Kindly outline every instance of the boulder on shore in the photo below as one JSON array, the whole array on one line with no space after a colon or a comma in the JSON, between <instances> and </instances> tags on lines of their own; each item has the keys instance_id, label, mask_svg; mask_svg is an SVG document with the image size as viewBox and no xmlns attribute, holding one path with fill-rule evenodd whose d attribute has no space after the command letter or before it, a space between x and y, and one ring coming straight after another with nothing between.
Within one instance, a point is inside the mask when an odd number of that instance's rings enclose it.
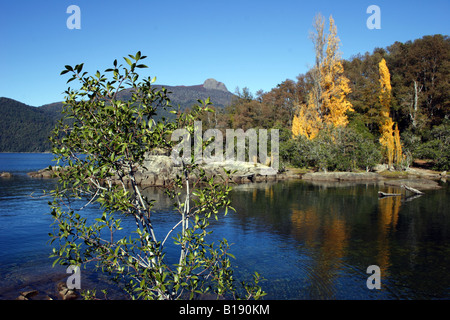
<instances>
[{"instance_id":1,"label":"boulder on shore","mask_svg":"<svg viewBox=\"0 0 450 320\"><path fill-rule=\"evenodd\" d=\"M268 166L257 163L253 163L240 161L221 161L219 162L207 162L200 165L201 169L205 170L205 176L208 178L221 176L226 177L225 170L231 171L230 178L234 182L239 183L276 180L279 176L278 171ZM178 176L183 177L182 166L173 161L172 157L165 155L148 155L142 166L138 168L135 174L136 180L138 184L146 186L164 186L172 182ZM194 179L197 177L195 171L189 178Z\"/></svg>"},{"instance_id":2,"label":"boulder on shore","mask_svg":"<svg viewBox=\"0 0 450 320\"><path fill-rule=\"evenodd\" d=\"M225 170L230 171L230 180L236 183L240 183L281 180L296 178L301 178L301 174L293 170L287 170L281 173L269 166L256 163L241 161L211 161L204 163L199 166L205 171L206 178L214 177L218 178L221 176L226 178ZM138 184L144 186L165 186L173 182L178 176L183 177L182 166L174 161L168 154L151 154L147 155L142 165L135 168L134 176ZM50 168L45 168L35 172L29 172L28 175L33 178L53 178L57 177L59 171L64 170L63 167L54 166ZM189 178L192 182L198 176L198 172L193 172ZM118 183L117 177L112 182ZM125 179L124 183L129 184L129 182ZM218 179L217 182L223 181Z\"/></svg>"},{"instance_id":3,"label":"boulder on shore","mask_svg":"<svg viewBox=\"0 0 450 320\"><path fill-rule=\"evenodd\" d=\"M50 168L46 168L33 172L29 172L26 174L33 178L56 178L57 176L58 171L62 170L63 168L59 166L52 166L50 170Z\"/></svg>"}]
</instances>

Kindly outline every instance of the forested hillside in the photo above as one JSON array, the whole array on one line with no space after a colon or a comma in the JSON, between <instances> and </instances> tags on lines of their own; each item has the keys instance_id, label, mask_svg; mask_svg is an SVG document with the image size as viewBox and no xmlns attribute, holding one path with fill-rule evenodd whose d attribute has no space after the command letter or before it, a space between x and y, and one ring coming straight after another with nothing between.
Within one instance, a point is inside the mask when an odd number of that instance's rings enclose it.
<instances>
[{"instance_id":1,"label":"forested hillside","mask_svg":"<svg viewBox=\"0 0 450 320\"><path fill-rule=\"evenodd\" d=\"M48 138L57 121L61 116L63 106L62 102L58 102L44 105L39 107L32 107L15 100L7 98L0 98L0 152L41 152L50 151L50 146ZM194 86L164 86L170 93L171 104L176 109L183 111L197 102L197 98L205 100L210 97L214 107L219 110L230 104L234 94L228 91L224 84L213 79L207 79L203 84ZM121 99L130 99L130 94L129 90L124 90L117 96ZM164 114L158 114L158 117L169 117L174 115L166 111ZM164 85L155 85L157 89Z\"/></svg>"},{"instance_id":2,"label":"forested hillside","mask_svg":"<svg viewBox=\"0 0 450 320\"><path fill-rule=\"evenodd\" d=\"M50 144L48 140L51 131L56 123L56 119L59 117L60 113L56 112L49 112L46 110L26 105L20 102L11 99L0 97L0 152L41 152L50 150Z\"/></svg>"},{"instance_id":3,"label":"forested hillside","mask_svg":"<svg viewBox=\"0 0 450 320\"><path fill-rule=\"evenodd\" d=\"M312 68L305 74L299 74L295 80L287 79L268 92L257 92L253 94L246 88L237 92L237 99L212 121L204 120L210 127L227 128L280 128L280 152L284 165L330 170L349 170L368 169L376 163L388 163L387 152L380 141L383 135L391 135L386 143L394 144L395 132L399 134L397 148L401 148L398 161L392 160L395 167L404 168L412 164L415 159L427 159L430 167L440 170L450 170L450 39L445 35L433 35L403 43L397 42L386 48L375 48L372 53L358 54L347 60L339 60L337 53L327 58L325 53L328 40L330 46L336 46L337 41L333 44L332 37L327 35L324 40L325 44L321 49L324 54L323 63ZM382 90L380 64L384 58L385 63L386 85L386 92ZM388 120L388 126L388 133L382 131ZM334 70L335 74L328 74L329 70Z\"/></svg>"}]
</instances>

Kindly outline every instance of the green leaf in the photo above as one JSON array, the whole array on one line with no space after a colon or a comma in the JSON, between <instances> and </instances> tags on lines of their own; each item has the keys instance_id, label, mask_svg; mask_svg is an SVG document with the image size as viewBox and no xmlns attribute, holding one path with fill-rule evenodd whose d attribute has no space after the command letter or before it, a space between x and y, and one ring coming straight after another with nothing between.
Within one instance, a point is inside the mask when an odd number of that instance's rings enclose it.
<instances>
[{"instance_id":1,"label":"green leaf","mask_svg":"<svg viewBox=\"0 0 450 320\"><path fill-rule=\"evenodd\" d=\"M75 68L78 73L81 73L84 63L80 63L82 64L76 66Z\"/></svg>"},{"instance_id":2,"label":"green leaf","mask_svg":"<svg viewBox=\"0 0 450 320\"><path fill-rule=\"evenodd\" d=\"M231 258L236 259L234 255L230 253L227 252L226 254L231 257Z\"/></svg>"},{"instance_id":3,"label":"green leaf","mask_svg":"<svg viewBox=\"0 0 450 320\"><path fill-rule=\"evenodd\" d=\"M124 59L128 64L128 65L132 66L133 63L130 61L131 60L126 57L123 57Z\"/></svg>"}]
</instances>

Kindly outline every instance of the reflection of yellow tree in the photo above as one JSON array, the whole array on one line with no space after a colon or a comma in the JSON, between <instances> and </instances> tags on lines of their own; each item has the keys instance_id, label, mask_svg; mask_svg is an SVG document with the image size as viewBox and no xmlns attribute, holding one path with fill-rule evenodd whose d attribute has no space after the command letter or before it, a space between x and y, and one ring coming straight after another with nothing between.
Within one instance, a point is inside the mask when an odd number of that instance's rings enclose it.
<instances>
[{"instance_id":1,"label":"reflection of yellow tree","mask_svg":"<svg viewBox=\"0 0 450 320\"><path fill-rule=\"evenodd\" d=\"M324 240L322 249L323 255L335 261L343 257L347 239L348 236L346 232L346 228L345 221L341 218L334 214L325 224L326 228L324 234Z\"/></svg>"},{"instance_id":2,"label":"reflection of yellow tree","mask_svg":"<svg viewBox=\"0 0 450 320\"><path fill-rule=\"evenodd\" d=\"M320 220L315 209L311 207L305 210L292 210L291 220L293 224L292 232L294 233L295 238L300 241L304 242L310 246L314 245L320 226Z\"/></svg>"},{"instance_id":3,"label":"reflection of yellow tree","mask_svg":"<svg viewBox=\"0 0 450 320\"><path fill-rule=\"evenodd\" d=\"M385 276L390 265L389 231L395 231L398 220L398 215L400 210L401 202L401 197L387 197L379 200L379 233L377 265L380 266L381 274ZM394 188L389 187L387 193L395 193Z\"/></svg>"},{"instance_id":4,"label":"reflection of yellow tree","mask_svg":"<svg viewBox=\"0 0 450 320\"><path fill-rule=\"evenodd\" d=\"M344 255L348 237L345 220L332 210L330 214L325 217L320 218L315 207L310 207L305 210L292 210L291 220L293 224L293 233L296 238L308 244L311 248L320 243L320 248L316 250L317 255L314 255L314 265L309 274L311 284L312 294L317 297L324 298L331 298L333 295L333 285L336 275L336 268L339 264L339 261Z\"/></svg>"},{"instance_id":5,"label":"reflection of yellow tree","mask_svg":"<svg viewBox=\"0 0 450 320\"><path fill-rule=\"evenodd\" d=\"M273 201L274 195L273 186L267 186L265 189L265 199L270 199L270 201Z\"/></svg>"}]
</instances>

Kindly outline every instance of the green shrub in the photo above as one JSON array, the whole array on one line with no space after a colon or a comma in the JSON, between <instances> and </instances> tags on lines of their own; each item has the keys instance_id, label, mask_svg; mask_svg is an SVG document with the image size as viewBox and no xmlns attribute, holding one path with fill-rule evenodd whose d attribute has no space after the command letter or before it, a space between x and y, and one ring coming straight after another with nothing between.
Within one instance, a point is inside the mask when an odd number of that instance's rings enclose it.
<instances>
[{"instance_id":1,"label":"green shrub","mask_svg":"<svg viewBox=\"0 0 450 320\"><path fill-rule=\"evenodd\" d=\"M333 128L329 127L319 132L318 136L311 140L301 136L283 143L280 147L280 153L283 158L289 161L290 164L296 167L312 167L318 170L331 171L346 171L365 170L367 171L381 160L381 154L378 146L373 140L370 135L366 135L350 127L342 128Z\"/></svg>"},{"instance_id":2,"label":"green shrub","mask_svg":"<svg viewBox=\"0 0 450 320\"><path fill-rule=\"evenodd\" d=\"M441 125L435 126L427 133L422 134L428 139L421 144L420 144L414 149L413 154L414 157L420 159L429 159L434 161L433 170L450 170L450 120L445 120Z\"/></svg>"}]
</instances>

